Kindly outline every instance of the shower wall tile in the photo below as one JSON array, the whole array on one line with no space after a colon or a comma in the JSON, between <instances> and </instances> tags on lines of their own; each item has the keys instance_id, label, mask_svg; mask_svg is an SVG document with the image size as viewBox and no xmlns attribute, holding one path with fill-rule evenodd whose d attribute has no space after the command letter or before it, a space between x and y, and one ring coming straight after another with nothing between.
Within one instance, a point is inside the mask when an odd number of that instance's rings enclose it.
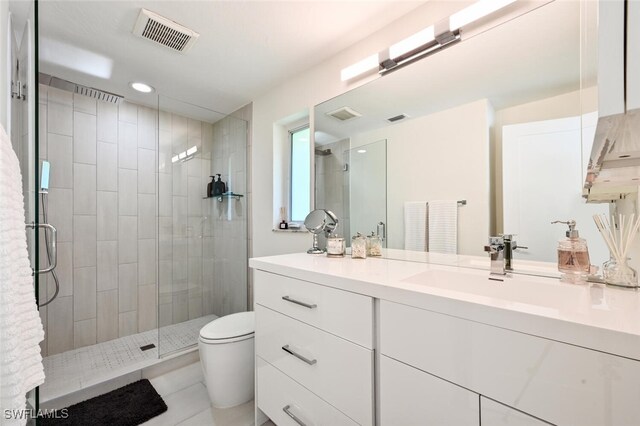
<instances>
[{"instance_id":1,"label":"shower wall tile","mask_svg":"<svg viewBox=\"0 0 640 426\"><path fill-rule=\"evenodd\" d=\"M45 333L44 339L40 343L41 356L44 357L48 356L48 352L47 348L48 344L48 333L45 331L48 329L47 316L47 306L43 306L39 308L39 314Z\"/></svg>"},{"instance_id":2,"label":"shower wall tile","mask_svg":"<svg viewBox=\"0 0 640 426\"><path fill-rule=\"evenodd\" d=\"M172 288L172 260L159 260L158 275L159 273L158 281L160 297L161 300L160 303L171 303L171 300L162 300L167 295L171 296Z\"/></svg>"},{"instance_id":3,"label":"shower wall tile","mask_svg":"<svg viewBox=\"0 0 640 426\"><path fill-rule=\"evenodd\" d=\"M155 238L157 233L156 220L156 199L155 195L147 194L138 194L138 239L146 239Z\"/></svg>"},{"instance_id":4,"label":"shower wall tile","mask_svg":"<svg viewBox=\"0 0 640 426\"><path fill-rule=\"evenodd\" d=\"M101 101L97 101L97 140L114 144L118 143L118 107L114 104Z\"/></svg>"},{"instance_id":5,"label":"shower wall tile","mask_svg":"<svg viewBox=\"0 0 640 426\"><path fill-rule=\"evenodd\" d=\"M120 168L137 169L137 126L134 124L127 123L120 121L118 124L118 164Z\"/></svg>"},{"instance_id":6,"label":"shower wall tile","mask_svg":"<svg viewBox=\"0 0 640 426\"><path fill-rule=\"evenodd\" d=\"M46 100L43 104L42 99L38 106L38 132L39 140L38 138L39 150L39 159L48 159L47 124L47 109L48 111Z\"/></svg>"},{"instance_id":7,"label":"shower wall tile","mask_svg":"<svg viewBox=\"0 0 640 426\"><path fill-rule=\"evenodd\" d=\"M202 121L191 119L189 117L188 122L188 138L191 139L198 139L198 140L202 139Z\"/></svg>"},{"instance_id":8,"label":"shower wall tile","mask_svg":"<svg viewBox=\"0 0 640 426\"><path fill-rule=\"evenodd\" d=\"M118 288L118 252L117 241L98 241L97 246L97 288L98 292L116 289Z\"/></svg>"},{"instance_id":9,"label":"shower wall tile","mask_svg":"<svg viewBox=\"0 0 640 426\"><path fill-rule=\"evenodd\" d=\"M146 107L138 106L138 143L139 147L153 150L156 149L156 133L157 125L156 127L157 110Z\"/></svg>"},{"instance_id":10,"label":"shower wall tile","mask_svg":"<svg viewBox=\"0 0 640 426\"><path fill-rule=\"evenodd\" d=\"M117 145L105 142L97 142L97 190L112 191L118 191L118 162Z\"/></svg>"},{"instance_id":11,"label":"shower wall tile","mask_svg":"<svg viewBox=\"0 0 640 426\"><path fill-rule=\"evenodd\" d=\"M91 165L78 163L74 163L74 204L74 214L89 215L95 215L97 207L96 204L96 165Z\"/></svg>"},{"instance_id":12,"label":"shower wall tile","mask_svg":"<svg viewBox=\"0 0 640 426\"><path fill-rule=\"evenodd\" d=\"M119 285L118 294L119 302L118 304L120 312L136 311L138 306L138 289L137 278L138 274L137 269L137 263L131 263L129 264L123 264L119 265Z\"/></svg>"},{"instance_id":13,"label":"shower wall tile","mask_svg":"<svg viewBox=\"0 0 640 426\"><path fill-rule=\"evenodd\" d=\"M66 297L57 297L51 304L47 306L47 329L48 355L60 353L74 348L74 344L73 305L73 297L70 296Z\"/></svg>"},{"instance_id":14,"label":"shower wall tile","mask_svg":"<svg viewBox=\"0 0 640 426\"><path fill-rule=\"evenodd\" d=\"M196 177L200 178L202 175L203 168L202 161L201 159L196 157L190 160L185 163L187 167L188 175L188 176L192 177Z\"/></svg>"},{"instance_id":15,"label":"shower wall tile","mask_svg":"<svg viewBox=\"0 0 640 426\"><path fill-rule=\"evenodd\" d=\"M78 94L73 94L73 102L75 111L79 111L84 113L96 115L96 99L86 96Z\"/></svg>"},{"instance_id":16,"label":"shower wall tile","mask_svg":"<svg viewBox=\"0 0 640 426\"><path fill-rule=\"evenodd\" d=\"M173 324L186 321L189 319L188 294L188 291L177 291L179 292L174 292L173 297L172 311L173 315Z\"/></svg>"},{"instance_id":17,"label":"shower wall tile","mask_svg":"<svg viewBox=\"0 0 640 426\"><path fill-rule=\"evenodd\" d=\"M206 195L206 191L207 190L203 191L203 184L200 177L188 177L188 216L196 216L200 217L202 214L202 209L203 195ZM204 200L207 201L213 201L211 200Z\"/></svg>"},{"instance_id":18,"label":"shower wall tile","mask_svg":"<svg viewBox=\"0 0 640 426\"><path fill-rule=\"evenodd\" d=\"M133 216L119 216L118 229L118 258L119 264L128 263L133 263L137 262L138 249L137 226L137 217Z\"/></svg>"},{"instance_id":19,"label":"shower wall tile","mask_svg":"<svg viewBox=\"0 0 640 426\"><path fill-rule=\"evenodd\" d=\"M74 305L73 309L74 317L74 321L77 321L94 318L96 317L96 267L88 267L84 268L74 268Z\"/></svg>"},{"instance_id":20,"label":"shower wall tile","mask_svg":"<svg viewBox=\"0 0 640 426\"><path fill-rule=\"evenodd\" d=\"M64 136L52 133L48 133L48 158L51 164L50 177L50 186L53 188L72 188L73 184L73 149L72 138L69 136Z\"/></svg>"},{"instance_id":21,"label":"shower wall tile","mask_svg":"<svg viewBox=\"0 0 640 426\"><path fill-rule=\"evenodd\" d=\"M138 241L138 285L156 284L156 239L142 239Z\"/></svg>"},{"instance_id":22,"label":"shower wall tile","mask_svg":"<svg viewBox=\"0 0 640 426\"><path fill-rule=\"evenodd\" d=\"M90 164L96 164L96 144L97 130L96 117L97 116L76 111L74 114L74 128L73 132L74 148L74 162Z\"/></svg>"},{"instance_id":23,"label":"shower wall tile","mask_svg":"<svg viewBox=\"0 0 640 426\"><path fill-rule=\"evenodd\" d=\"M99 291L97 294L97 342L103 342L117 338L119 335L118 304L118 289L107 291Z\"/></svg>"},{"instance_id":24,"label":"shower wall tile","mask_svg":"<svg viewBox=\"0 0 640 426\"><path fill-rule=\"evenodd\" d=\"M130 312L119 313L119 337L122 337L137 333L137 311L130 311Z\"/></svg>"},{"instance_id":25,"label":"shower wall tile","mask_svg":"<svg viewBox=\"0 0 640 426\"><path fill-rule=\"evenodd\" d=\"M115 192L97 191L97 241L113 241L117 240L118 218L118 194Z\"/></svg>"},{"instance_id":26,"label":"shower wall tile","mask_svg":"<svg viewBox=\"0 0 640 426\"><path fill-rule=\"evenodd\" d=\"M161 172L158 176L159 180L158 197L158 202L159 216L164 217L172 217L172 199L173 195L172 190L172 176Z\"/></svg>"},{"instance_id":27,"label":"shower wall tile","mask_svg":"<svg viewBox=\"0 0 640 426\"><path fill-rule=\"evenodd\" d=\"M156 308L157 304L156 295L156 288L155 283L151 285L138 286L138 332L144 332L156 328L157 322L157 312Z\"/></svg>"},{"instance_id":28,"label":"shower wall tile","mask_svg":"<svg viewBox=\"0 0 640 426\"><path fill-rule=\"evenodd\" d=\"M201 296L195 298L189 297L188 303L189 315L189 319L194 319L203 316L203 301Z\"/></svg>"},{"instance_id":29,"label":"shower wall tile","mask_svg":"<svg viewBox=\"0 0 640 426\"><path fill-rule=\"evenodd\" d=\"M118 119L119 121L133 124L137 124L138 120L138 106L135 104L126 101L119 103L118 113L119 111Z\"/></svg>"},{"instance_id":30,"label":"shower wall tile","mask_svg":"<svg viewBox=\"0 0 640 426\"><path fill-rule=\"evenodd\" d=\"M173 320L172 303L165 304L159 304L159 326L162 327L173 324Z\"/></svg>"},{"instance_id":31,"label":"shower wall tile","mask_svg":"<svg viewBox=\"0 0 640 426\"><path fill-rule=\"evenodd\" d=\"M74 267L77 268L91 266L96 266L96 255L97 246L96 229L97 225L96 216L88 216L74 215L73 229L74 259Z\"/></svg>"},{"instance_id":32,"label":"shower wall tile","mask_svg":"<svg viewBox=\"0 0 640 426\"><path fill-rule=\"evenodd\" d=\"M74 322L74 347L77 348L97 344L96 327L96 318L86 320L78 321Z\"/></svg>"},{"instance_id":33,"label":"shower wall tile","mask_svg":"<svg viewBox=\"0 0 640 426\"><path fill-rule=\"evenodd\" d=\"M118 195L119 215L137 215L137 171L124 169L120 168L118 174Z\"/></svg>"},{"instance_id":34,"label":"shower wall tile","mask_svg":"<svg viewBox=\"0 0 640 426\"><path fill-rule=\"evenodd\" d=\"M73 131L73 94L69 92L49 87L48 106L48 118L47 127L49 132L61 135L71 136Z\"/></svg>"},{"instance_id":35,"label":"shower wall tile","mask_svg":"<svg viewBox=\"0 0 640 426\"><path fill-rule=\"evenodd\" d=\"M172 114L172 125L171 129L172 135L172 151L174 155L186 150L187 149L188 135L188 122L187 118Z\"/></svg>"},{"instance_id":36,"label":"shower wall tile","mask_svg":"<svg viewBox=\"0 0 640 426\"><path fill-rule=\"evenodd\" d=\"M57 228L57 238L59 243L73 241L73 189L51 188L47 197L47 205L48 215L47 220Z\"/></svg>"},{"instance_id":37,"label":"shower wall tile","mask_svg":"<svg viewBox=\"0 0 640 426\"><path fill-rule=\"evenodd\" d=\"M60 287L58 297L73 296L73 245L71 242L57 243L57 265L55 269L59 284ZM47 278L49 285L49 297L53 296L55 289L54 281L50 273Z\"/></svg>"},{"instance_id":38,"label":"shower wall tile","mask_svg":"<svg viewBox=\"0 0 640 426\"><path fill-rule=\"evenodd\" d=\"M172 224L172 219L165 217L159 217L159 232L158 239L159 237L158 252L158 259L161 261L166 260L171 261L173 256L173 247Z\"/></svg>"},{"instance_id":39,"label":"shower wall tile","mask_svg":"<svg viewBox=\"0 0 640 426\"><path fill-rule=\"evenodd\" d=\"M173 196L187 196L188 171L185 163L177 162L173 163L172 170L172 176Z\"/></svg>"}]
</instances>

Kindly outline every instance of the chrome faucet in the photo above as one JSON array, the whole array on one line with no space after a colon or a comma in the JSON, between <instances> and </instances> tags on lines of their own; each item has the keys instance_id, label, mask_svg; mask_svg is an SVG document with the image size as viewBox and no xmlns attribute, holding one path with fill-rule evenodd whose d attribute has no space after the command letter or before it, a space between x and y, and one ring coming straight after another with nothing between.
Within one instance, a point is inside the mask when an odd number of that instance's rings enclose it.
<instances>
[{"instance_id":1,"label":"chrome faucet","mask_svg":"<svg viewBox=\"0 0 640 426\"><path fill-rule=\"evenodd\" d=\"M489 245L485 246L484 250L490 253L491 263L491 275L504 275L508 272L513 271L513 251L517 249L526 249L529 247L522 246L518 246L513 234L504 234L499 237L489 237Z\"/></svg>"},{"instance_id":2,"label":"chrome faucet","mask_svg":"<svg viewBox=\"0 0 640 426\"><path fill-rule=\"evenodd\" d=\"M489 237L489 244L484 247L484 250L489 253L490 257L490 271L491 275L506 275L505 265L504 258L504 252L505 248L504 241L503 237Z\"/></svg>"}]
</instances>

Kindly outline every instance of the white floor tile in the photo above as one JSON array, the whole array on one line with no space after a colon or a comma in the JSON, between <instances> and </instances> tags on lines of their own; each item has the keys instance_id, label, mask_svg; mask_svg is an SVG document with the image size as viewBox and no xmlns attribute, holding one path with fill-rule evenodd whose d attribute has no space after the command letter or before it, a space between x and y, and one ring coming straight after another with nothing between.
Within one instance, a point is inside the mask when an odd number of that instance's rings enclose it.
<instances>
[{"instance_id":1,"label":"white floor tile","mask_svg":"<svg viewBox=\"0 0 640 426\"><path fill-rule=\"evenodd\" d=\"M253 400L241 405L233 408L221 409L212 408L212 412L215 426L253 426L255 422L255 413L254 402Z\"/></svg>"},{"instance_id":2,"label":"white floor tile","mask_svg":"<svg viewBox=\"0 0 640 426\"><path fill-rule=\"evenodd\" d=\"M150 381L158 393L162 396L169 395L203 381L204 379L200 363L199 361L190 365L175 370L152 379Z\"/></svg>"},{"instance_id":3,"label":"white floor tile","mask_svg":"<svg viewBox=\"0 0 640 426\"><path fill-rule=\"evenodd\" d=\"M150 420L143 424L147 426L174 426L206 410L211 406L207 392L202 383L198 383L189 387L169 395L163 397L168 409L165 413Z\"/></svg>"},{"instance_id":4,"label":"white floor tile","mask_svg":"<svg viewBox=\"0 0 640 426\"><path fill-rule=\"evenodd\" d=\"M180 423L179 422L179 426L204 426L209 425L213 426L217 424L214 423L213 408L209 408L203 411L188 419Z\"/></svg>"}]
</instances>

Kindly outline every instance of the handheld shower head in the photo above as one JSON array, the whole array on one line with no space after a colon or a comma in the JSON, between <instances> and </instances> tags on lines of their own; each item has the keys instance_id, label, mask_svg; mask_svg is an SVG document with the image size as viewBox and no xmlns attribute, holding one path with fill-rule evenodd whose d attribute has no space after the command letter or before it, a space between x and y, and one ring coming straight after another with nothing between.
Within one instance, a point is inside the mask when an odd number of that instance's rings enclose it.
<instances>
[{"instance_id":1,"label":"handheld shower head","mask_svg":"<svg viewBox=\"0 0 640 426\"><path fill-rule=\"evenodd\" d=\"M41 173L41 178L40 193L45 194L49 193L48 192L49 187L50 169L50 164L47 160L42 162Z\"/></svg>"}]
</instances>

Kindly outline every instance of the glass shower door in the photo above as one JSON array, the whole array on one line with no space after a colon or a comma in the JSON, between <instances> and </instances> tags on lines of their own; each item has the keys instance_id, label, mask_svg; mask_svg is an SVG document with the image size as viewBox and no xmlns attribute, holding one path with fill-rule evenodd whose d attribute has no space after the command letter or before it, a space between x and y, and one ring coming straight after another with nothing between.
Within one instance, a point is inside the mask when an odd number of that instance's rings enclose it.
<instances>
[{"instance_id":1,"label":"glass shower door","mask_svg":"<svg viewBox=\"0 0 640 426\"><path fill-rule=\"evenodd\" d=\"M164 356L196 344L200 328L214 319L227 314L246 310L247 291L246 176L246 153L247 125L245 121L160 95L158 109L158 310L159 355ZM208 185L217 173L225 183L225 193L208 197Z\"/></svg>"}]
</instances>

